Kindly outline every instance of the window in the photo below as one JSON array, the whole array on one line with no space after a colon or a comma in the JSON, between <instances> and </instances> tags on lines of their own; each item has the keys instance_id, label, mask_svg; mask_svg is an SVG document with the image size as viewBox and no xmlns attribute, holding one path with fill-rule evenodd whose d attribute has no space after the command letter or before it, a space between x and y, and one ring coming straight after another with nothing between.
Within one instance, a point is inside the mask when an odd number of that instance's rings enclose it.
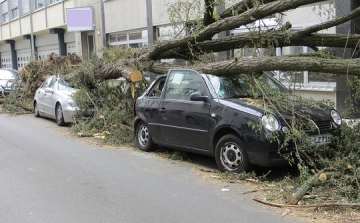
<instances>
[{"instance_id":1,"label":"window","mask_svg":"<svg viewBox=\"0 0 360 223\"><path fill-rule=\"evenodd\" d=\"M11 17L12 20L18 18L19 16L18 4L18 0L10 0Z\"/></svg>"},{"instance_id":2,"label":"window","mask_svg":"<svg viewBox=\"0 0 360 223\"><path fill-rule=\"evenodd\" d=\"M110 36L110 45L111 47L116 46L125 46L136 48L141 48L144 46L146 46L148 41L147 30L136 30L138 31L133 31L120 33L112 34Z\"/></svg>"},{"instance_id":3,"label":"window","mask_svg":"<svg viewBox=\"0 0 360 223\"><path fill-rule=\"evenodd\" d=\"M44 6L44 0L34 0L35 5L35 9L43 8Z\"/></svg>"},{"instance_id":4,"label":"window","mask_svg":"<svg viewBox=\"0 0 360 223\"><path fill-rule=\"evenodd\" d=\"M195 92L199 92L203 94L206 94L206 88L204 83L202 79L199 75L199 74L194 71L186 70L173 70L169 75L169 79L166 88L165 93L166 91L165 99L191 100L190 99L190 95Z\"/></svg>"},{"instance_id":5,"label":"window","mask_svg":"<svg viewBox=\"0 0 360 223\"><path fill-rule=\"evenodd\" d=\"M20 3L22 7L21 8L21 16L28 14L30 11L30 5L29 0L21 0L21 3Z\"/></svg>"},{"instance_id":6,"label":"window","mask_svg":"<svg viewBox=\"0 0 360 223\"><path fill-rule=\"evenodd\" d=\"M19 16L18 8L15 8L11 10L12 18L13 19L20 17Z\"/></svg>"},{"instance_id":7,"label":"window","mask_svg":"<svg viewBox=\"0 0 360 223\"><path fill-rule=\"evenodd\" d=\"M2 16L3 19L3 23L9 22L9 18L8 13L3 14L3 18Z\"/></svg>"},{"instance_id":8,"label":"window","mask_svg":"<svg viewBox=\"0 0 360 223\"><path fill-rule=\"evenodd\" d=\"M9 22L8 6L8 1L5 1L1 3L2 20L3 23Z\"/></svg>"},{"instance_id":9,"label":"window","mask_svg":"<svg viewBox=\"0 0 360 223\"><path fill-rule=\"evenodd\" d=\"M162 79L156 83L151 91L148 95L148 97L153 98L160 98L165 82L165 78Z\"/></svg>"}]
</instances>

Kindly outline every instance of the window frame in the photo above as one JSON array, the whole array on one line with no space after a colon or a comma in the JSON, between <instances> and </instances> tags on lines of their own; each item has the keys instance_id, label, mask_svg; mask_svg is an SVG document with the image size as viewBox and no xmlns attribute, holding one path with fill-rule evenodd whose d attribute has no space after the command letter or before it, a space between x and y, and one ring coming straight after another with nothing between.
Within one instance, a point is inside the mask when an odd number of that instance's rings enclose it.
<instances>
[{"instance_id":1,"label":"window frame","mask_svg":"<svg viewBox=\"0 0 360 223\"><path fill-rule=\"evenodd\" d=\"M34 10L38 10L44 8L45 6L44 0L34 0Z\"/></svg>"}]
</instances>

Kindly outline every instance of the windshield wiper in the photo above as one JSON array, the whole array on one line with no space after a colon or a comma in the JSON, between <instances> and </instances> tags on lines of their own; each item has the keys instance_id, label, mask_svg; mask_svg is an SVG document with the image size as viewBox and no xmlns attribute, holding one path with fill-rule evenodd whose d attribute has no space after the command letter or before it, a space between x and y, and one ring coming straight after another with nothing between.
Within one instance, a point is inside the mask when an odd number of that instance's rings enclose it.
<instances>
[{"instance_id":1,"label":"windshield wiper","mask_svg":"<svg viewBox=\"0 0 360 223\"><path fill-rule=\"evenodd\" d=\"M227 98L249 98L253 96L250 95L234 95L226 97Z\"/></svg>"}]
</instances>

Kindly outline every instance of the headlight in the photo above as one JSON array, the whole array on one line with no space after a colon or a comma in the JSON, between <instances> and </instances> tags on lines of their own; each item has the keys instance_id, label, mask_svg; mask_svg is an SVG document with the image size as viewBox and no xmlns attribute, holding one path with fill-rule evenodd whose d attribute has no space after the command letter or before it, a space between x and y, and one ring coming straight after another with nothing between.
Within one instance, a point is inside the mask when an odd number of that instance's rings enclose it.
<instances>
[{"instance_id":1,"label":"headlight","mask_svg":"<svg viewBox=\"0 0 360 223\"><path fill-rule=\"evenodd\" d=\"M265 129L270 131L272 132L280 129L280 125L278 121L274 116L270 115L264 115L262 118L262 124Z\"/></svg>"},{"instance_id":2,"label":"headlight","mask_svg":"<svg viewBox=\"0 0 360 223\"><path fill-rule=\"evenodd\" d=\"M70 105L72 107L77 107L77 105L75 101L73 99L69 98L67 101L68 105Z\"/></svg>"},{"instance_id":3,"label":"headlight","mask_svg":"<svg viewBox=\"0 0 360 223\"><path fill-rule=\"evenodd\" d=\"M330 113L332 117L334 122L338 125L341 125L342 124L342 120L338 112L334 110L331 110L331 113Z\"/></svg>"}]
</instances>

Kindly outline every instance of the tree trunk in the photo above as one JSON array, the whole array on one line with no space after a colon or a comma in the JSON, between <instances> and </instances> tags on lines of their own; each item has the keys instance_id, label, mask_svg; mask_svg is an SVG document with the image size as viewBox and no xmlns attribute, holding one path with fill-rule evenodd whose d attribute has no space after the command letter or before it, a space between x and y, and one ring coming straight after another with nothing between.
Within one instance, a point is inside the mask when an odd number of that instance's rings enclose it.
<instances>
[{"instance_id":1,"label":"tree trunk","mask_svg":"<svg viewBox=\"0 0 360 223\"><path fill-rule=\"evenodd\" d=\"M305 70L308 71L329 73L338 74L345 74L360 76L360 59L333 59L310 57L290 57L282 56L280 57L270 57L248 58L243 58L232 61L227 61L214 63L205 65L196 69L204 73L208 73L221 76L230 74L249 73L256 73L264 71L282 70L285 71L301 71Z\"/></svg>"}]
</instances>

